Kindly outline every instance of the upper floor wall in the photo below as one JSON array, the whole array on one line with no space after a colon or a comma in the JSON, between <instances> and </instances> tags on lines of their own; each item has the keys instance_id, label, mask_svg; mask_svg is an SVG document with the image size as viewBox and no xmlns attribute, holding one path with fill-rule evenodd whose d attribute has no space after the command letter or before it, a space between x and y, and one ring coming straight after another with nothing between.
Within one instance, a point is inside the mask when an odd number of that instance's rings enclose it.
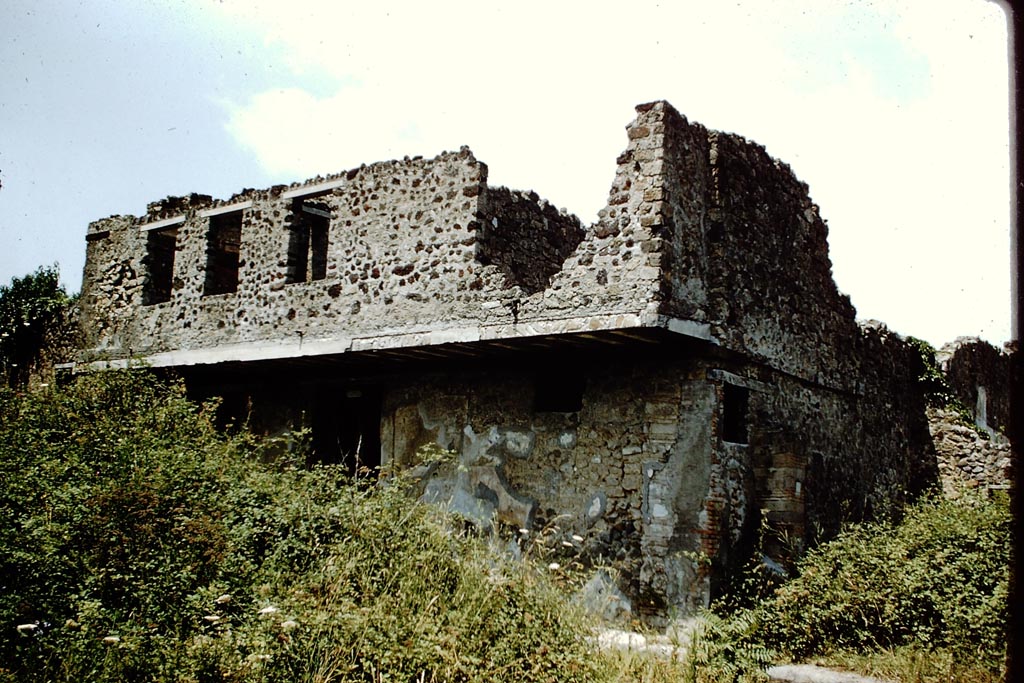
<instances>
[{"instance_id":1,"label":"upper floor wall","mask_svg":"<svg viewBox=\"0 0 1024 683\"><path fill-rule=\"evenodd\" d=\"M628 145L619 158L608 202L596 224L587 227L534 195L487 186L487 168L466 148L434 157L383 162L295 185L241 193L224 202L198 195L152 203L144 217L110 217L90 225L81 306L86 339L82 361L99 362L140 358L158 366L337 353L369 349L618 328L659 327L724 346L806 380L850 389L862 346L852 307L832 282L825 225L801 182L756 144L691 123L664 101L637 106L637 117L627 128Z\"/></svg>"},{"instance_id":2,"label":"upper floor wall","mask_svg":"<svg viewBox=\"0 0 1024 683\"><path fill-rule=\"evenodd\" d=\"M143 358L157 366L339 352L379 345L414 345L471 339L487 327L494 336L520 323L517 302L530 297L542 299L547 283L586 236L578 219L559 211L534 195L487 187L487 168L465 148L436 157L380 163L299 185L244 192L222 202L200 195L154 202L143 217L115 216L90 225L81 305L86 336L83 360L90 362ZM633 283L626 297L601 311L640 311L647 287Z\"/></svg>"}]
</instances>

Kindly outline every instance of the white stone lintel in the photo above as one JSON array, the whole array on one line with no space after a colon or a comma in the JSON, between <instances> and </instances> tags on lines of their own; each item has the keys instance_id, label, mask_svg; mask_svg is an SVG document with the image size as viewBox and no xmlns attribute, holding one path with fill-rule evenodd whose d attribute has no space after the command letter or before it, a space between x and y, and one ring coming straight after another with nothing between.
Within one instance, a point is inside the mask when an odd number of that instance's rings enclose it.
<instances>
[{"instance_id":1,"label":"white stone lintel","mask_svg":"<svg viewBox=\"0 0 1024 683\"><path fill-rule=\"evenodd\" d=\"M253 200L247 200L249 201L240 202L216 207L200 211L199 216L205 218L243 210L251 208L253 205Z\"/></svg>"},{"instance_id":2,"label":"white stone lintel","mask_svg":"<svg viewBox=\"0 0 1024 683\"><path fill-rule=\"evenodd\" d=\"M176 216L163 219L149 223L144 224L139 226L139 229L144 232L173 226L181 224L185 222L186 216L183 214Z\"/></svg>"},{"instance_id":3,"label":"white stone lintel","mask_svg":"<svg viewBox=\"0 0 1024 683\"><path fill-rule=\"evenodd\" d=\"M348 181L344 178L337 179L316 184L303 186L286 191L281 194L281 198L286 199L296 198L327 191L344 186Z\"/></svg>"}]
</instances>

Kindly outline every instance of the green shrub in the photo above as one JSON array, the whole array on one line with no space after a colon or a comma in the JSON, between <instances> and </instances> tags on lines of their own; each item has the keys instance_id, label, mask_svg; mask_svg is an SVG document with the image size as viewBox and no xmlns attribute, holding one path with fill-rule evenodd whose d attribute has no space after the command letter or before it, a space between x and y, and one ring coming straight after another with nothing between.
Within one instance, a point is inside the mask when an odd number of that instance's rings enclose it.
<instances>
[{"instance_id":1,"label":"green shrub","mask_svg":"<svg viewBox=\"0 0 1024 683\"><path fill-rule=\"evenodd\" d=\"M28 383L30 373L39 363L49 335L60 323L71 300L59 282L59 270L55 267L39 267L34 273L18 278L12 278L10 285L0 285L0 382L12 387L20 388Z\"/></svg>"},{"instance_id":2,"label":"green shrub","mask_svg":"<svg viewBox=\"0 0 1024 683\"><path fill-rule=\"evenodd\" d=\"M741 609L724 618L712 613L704 614L700 624L693 636L687 661L688 668L685 679L688 683L723 683L764 681L768 679L765 670L772 664L776 653L758 641L756 631L759 625L755 613L745 609Z\"/></svg>"},{"instance_id":3,"label":"green shrub","mask_svg":"<svg viewBox=\"0 0 1024 683\"><path fill-rule=\"evenodd\" d=\"M266 465L259 442L217 434L207 411L186 401L180 386L166 386L142 371L88 376L66 389L26 395L0 392L0 515L11 522L0 529L0 680L107 681L593 680L600 675L578 617L544 574L491 552L481 540L456 533L435 510L413 503L399 482L370 488L353 485L337 467L298 468L281 461Z\"/></svg>"},{"instance_id":4,"label":"green shrub","mask_svg":"<svg viewBox=\"0 0 1024 683\"><path fill-rule=\"evenodd\" d=\"M784 585L759 607L760 628L757 637L771 646L799 658L846 649L886 649L912 643L928 648L944 648L963 658L996 670L1004 661L1010 553L1010 510L1005 495L988 500L978 496L956 500L932 499L913 506L898 526L880 524L857 526L808 554L801 564L799 577Z\"/></svg>"}]
</instances>

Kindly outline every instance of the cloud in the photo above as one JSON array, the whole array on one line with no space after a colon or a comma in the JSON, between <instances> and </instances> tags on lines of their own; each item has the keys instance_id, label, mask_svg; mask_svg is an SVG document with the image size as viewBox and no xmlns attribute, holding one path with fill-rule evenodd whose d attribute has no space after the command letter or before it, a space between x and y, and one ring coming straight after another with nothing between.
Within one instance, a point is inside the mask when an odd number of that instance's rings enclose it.
<instances>
[{"instance_id":1,"label":"cloud","mask_svg":"<svg viewBox=\"0 0 1024 683\"><path fill-rule=\"evenodd\" d=\"M532 189L590 221L603 204L634 103L667 98L693 120L754 139L793 167L829 219L836 277L863 315L884 319L899 330L940 342L956 334L980 331L997 342L1007 337L1008 115L1005 20L997 6L981 2L824 4L777 2L766 12L763 4L637 2L627 7L575 2L468 3L279 3L258 1L220 4L226 14L257 32L295 74L322 73L330 88L265 90L229 106L228 132L274 174L292 179L406 155L430 155L467 144L490 166L492 183Z\"/></svg>"}]
</instances>

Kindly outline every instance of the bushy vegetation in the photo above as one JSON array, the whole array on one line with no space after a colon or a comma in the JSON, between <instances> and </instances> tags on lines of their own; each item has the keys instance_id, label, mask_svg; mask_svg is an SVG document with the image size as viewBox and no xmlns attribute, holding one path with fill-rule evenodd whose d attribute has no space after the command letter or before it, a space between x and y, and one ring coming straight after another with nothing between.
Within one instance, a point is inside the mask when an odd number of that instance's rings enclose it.
<instances>
[{"instance_id":1,"label":"bushy vegetation","mask_svg":"<svg viewBox=\"0 0 1024 683\"><path fill-rule=\"evenodd\" d=\"M853 527L831 542L809 553L801 564L799 577L785 584L759 606L758 638L779 650L799 658L846 649L876 650L908 645L949 651L962 661L971 661L997 671L1005 657L1010 557L1010 510L1006 495L992 499L966 495L955 501L938 498L925 500L910 508L899 525L878 524Z\"/></svg>"},{"instance_id":2,"label":"bushy vegetation","mask_svg":"<svg viewBox=\"0 0 1024 683\"><path fill-rule=\"evenodd\" d=\"M0 680L99 681L593 680L599 676L579 619L542 573L506 560L434 517L435 511L412 503L399 486L359 488L333 468L297 468L280 461L263 465L260 443L218 435L207 411L186 401L179 387L164 385L142 373L108 373L80 380L68 389L31 395L0 393L0 574L4 577L0 595Z\"/></svg>"},{"instance_id":3,"label":"bushy vegetation","mask_svg":"<svg viewBox=\"0 0 1024 683\"><path fill-rule=\"evenodd\" d=\"M59 273L56 267L41 267L33 273L20 278L14 277L9 285L0 285L0 382L11 387L22 387L27 384L30 373L38 363L52 336L65 323L68 307L72 300L59 283Z\"/></svg>"},{"instance_id":4,"label":"bushy vegetation","mask_svg":"<svg viewBox=\"0 0 1024 683\"><path fill-rule=\"evenodd\" d=\"M712 617L716 636L704 646L713 659L726 661L715 666L716 672L734 670L745 676L762 665L763 651L773 652L777 658L819 662L903 680L998 680L1006 660L1011 516L1007 496L965 495L955 500L928 498L909 508L899 524L881 523L851 526L837 538L810 551L798 565L795 578L785 581L771 577L760 562L748 568L747 580L739 584L754 599L743 600L736 596L718 606L724 617Z\"/></svg>"},{"instance_id":5,"label":"bushy vegetation","mask_svg":"<svg viewBox=\"0 0 1024 683\"><path fill-rule=\"evenodd\" d=\"M398 477L385 486L356 485L335 467L304 468L305 452L284 455L282 445L218 432L212 422L214 407L191 404L180 389L139 370L86 377L64 388L26 395L0 389L0 558L0 681L377 681L572 680L716 681L757 680L774 657L821 658L893 676L892 662L902 657L905 671L966 672L966 679L993 680L1003 665L1009 566L1009 505L1004 497L925 501L910 509L899 524L853 526L837 539L806 554L794 579L781 584L757 562L721 614L707 616L684 662L630 653L595 654L589 628L546 567L511 561L434 509L414 503ZM858 665L850 651L884 657Z\"/></svg>"}]
</instances>

